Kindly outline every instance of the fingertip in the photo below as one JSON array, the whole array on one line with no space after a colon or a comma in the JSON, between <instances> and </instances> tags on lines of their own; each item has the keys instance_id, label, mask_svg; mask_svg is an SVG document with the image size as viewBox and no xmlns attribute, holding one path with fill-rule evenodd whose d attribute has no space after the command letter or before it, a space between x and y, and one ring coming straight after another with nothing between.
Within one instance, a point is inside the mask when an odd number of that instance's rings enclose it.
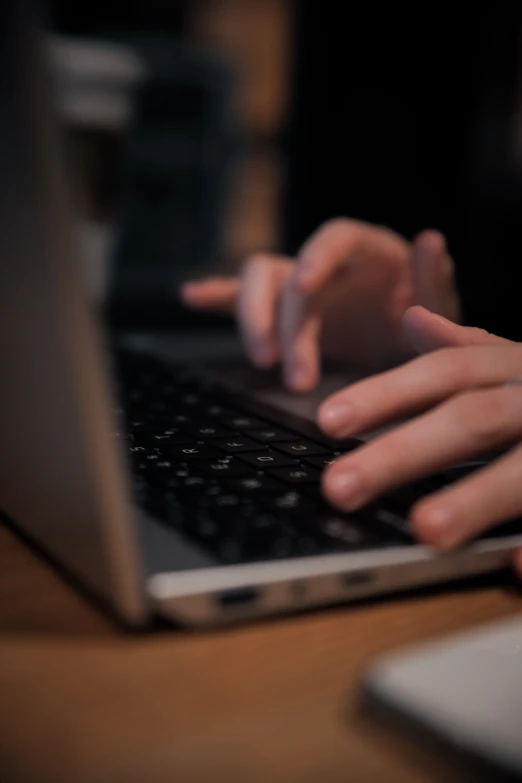
<instances>
[{"instance_id":1,"label":"fingertip","mask_svg":"<svg viewBox=\"0 0 522 783\"><path fill-rule=\"evenodd\" d=\"M403 316L402 324L406 337L414 348L421 354L432 351L441 347L459 344L462 338L461 327L448 319L420 305L409 307Z\"/></svg>"},{"instance_id":2,"label":"fingertip","mask_svg":"<svg viewBox=\"0 0 522 783\"><path fill-rule=\"evenodd\" d=\"M410 522L414 535L425 543L440 549L449 549L457 543L458 538L453 511L447 506L439 502L422 501L410 510Z\"/></svg>"},{"instance_id":3,"label":"fingertip","mask_svg":"<svg viewBox=\"0 0 522 783\"><path fill-rule=\"evenodd\" d=\"M181 298L185 303L190 304L195 303L198 299L198 295L201 287L199 283L193 281L189 281L182 284L179 289L179 294Z\"/></svg>"},{"instance_id":4,"label":"fingertip","mask_svg":"<svg viewBox=\"0 0 522 783\"><path fill-rule=\"evenodd\" d=\"M321 430L331 437L337 438L349 435L355 427L356 421L356 412L354 406L348 400L342 399L338 399L334 397L328 399L322 403L317 412L317 418L318 424Z\"/></svg>"},{"instance_id":5,"label":"fingertip","mask_svg":"<svg viewBox=\"0 0 522 783\"><path fill-rule=\"evenodd\" d=\"M342 487L339 487L339 481L335 472L333 472L333 468L329 466L323 473L321 480L321 488L324 496L330 504L339 509L342 507L342 498L341 500Z\"/></svg>"},{"instance_id":6,"label":"fingertip","mask_svg":"<svg viewBox=\"0 0 522 783\"><path fill-rule=\"evenodd\" d=\"M410 325L415 326L420 319L424 320L425 317L431 315L431 311L421 305L413 305L406 309L403 315L403 323Z\"/></svg>"},{"instance_id":7,"label":"fingertip","mask_svg":"<svg viewBox=\"0 0 522 783\"><path fill-rule=\"evenodd\" d=\"M416 238L414 244L418 247L420 247L431 255L438 255L446 252L446 240L443 234L437 230L433 229L426 229L419 233Z\"/></svg>"},{"instance_id":8,"label":"fingertip","mask_svg":"<svg viewBox=\"0 0 522 783\"><path fill-rule=\"evenodd\" d=\"M267 370L273 367L277 360L276 351L269 345L260 343L255 345L251 345L247 347L248 356L252 363L260 370Z\"/></svg>"},{"instance_id":9,"label":"fingertip","mask_svg":"<svg viewBox=\"0 0 522 783\"><path fill-rule=\"evenodd\" d=\"M336 463L327 469L324 473L322 479L322 488L325 495L331 504L343 511L354 510L360 507L367 499L367 488L365 489L363 478L359 472L355 469L342 464Z\"/></svg>"},{"instance_id":10,"label":"fingertip","mask_svg":"<svg viewBox=\"0 0 522 783\"><path fill-rule=\"evenodd\" d=\"M311 392L317 384L319 377L319 373L311 366L295 364L284 368L284 382L287 388L294 393L301 394L305 394Z\"/></svg>"},{"instance_id":11,"label":"fingertip","mask_svg":"<svg viewBox=\"0 0 522 783\"><path fill-rule=\"evenodd\" d=\"M434 325L438 325L453 330L459 330L459 325L445 317L421 305L413 305L404 312L403 319L403 324L414 328L419 327L430 327Z\"/></svg>"},{"instance_id":12,"label":"fingertip","mask_svg":"<svg viewBox=\"0 0 522 783\"><path fill-rule=\"evenodd\" d=\"M425 522L422 511L415 508L409 512L409 523L411 531L415 538L424 543L433 546L437 546L438 544L437 534L430 524Z\"/></svg>"}]
</instances>

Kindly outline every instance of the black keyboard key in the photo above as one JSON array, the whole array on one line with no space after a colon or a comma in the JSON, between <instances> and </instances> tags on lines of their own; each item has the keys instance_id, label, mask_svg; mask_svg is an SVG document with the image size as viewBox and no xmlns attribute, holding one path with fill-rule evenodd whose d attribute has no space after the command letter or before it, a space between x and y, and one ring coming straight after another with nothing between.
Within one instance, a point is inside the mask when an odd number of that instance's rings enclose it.
<instances>
[{"instance_id":1,"label":"black keyboard key","mask_svg":"<svg viewBox=\"0 0 522 783\"><path fill-rule=\"evenodd\" d=\"M202 416L196 411L191 412L189 409L185 410L177 410L174 406L163 416L163 422L166 428L178 426L186 431L188 426L199 426L202 422Z\"/></svg>"},{"instance_id":2,"label":"black keyboard key","mask_svg":"<svg viewBox=\"0 0 522 783\"><path fill-rule=\"evenodd\" d=\"M187 515L185 530L188 535L196 538L223 561L228 562L239 562L254 558L246 555L244 542L247 525L252 515L252 510L243 506L241 498L234 493L225 492L213 498L204 499L197 507L193 507L191 514Z\"/></svg>"},{"instance_id":3,"label":"black keyboard key","mask_svg":"<svg viewBox=\"0 0 522 783\"><path fill-rule=\"evenodd\" d=\"M139 430L144 432L155 429L154 423L151 419L141 418L134 418L127 421L126 426L127 430L132 434L136 434Z\"/></svg>"},{"instance_id":4,"label":"black keyboard key","mask_svg":"<svg viewBox=\"0 0 522 783\"><path fill-rule=\"evenodd\" d=\"M274 448L284 453L299 459L311 456L329 455L330 452L319 444L301 439L287 444L276 444Z\"/></svg>"},{"instance_id":5,"label":"black keyboard key","mask_svg":"<svg viewBox=\"0 0 522 783\"><path fill-rule=\"evenodd\" d=\"M287 526L280 525L279 529L275 530L269 553L271 557L278 559L290 558L296 556L296 550L297 538L295 530Z\"/></svg>"},{"instance_id":6,"label":"black keyboard key","mask_svg":"<svg viewBox=\"0 0 522 783\"><path fill-rule=\"evenodd\" d=\"M308 524L316 527L325 537L339 545L343 548L352 549L364 548L376 544L377 538L366 529L362 520L346 517L339 515L332 511L332 514L318 514L316 519L309 517Z\"/></svg>"},{"instance_id":7,"label":"black keyboard key","mask_svg":"<svg viewBox=\"0 0 522 783\"><path fill-rule=\"evenodd\" d=\"M125 441L126 447L127 445L127 450L133 460L140 460L150 453L157 453L157 449L152 448L148 448L145 444L138 442L134 440Z\"/></svg>"},{"instance_id":8,"label":"black keyboard key","mask_svg":"<svg viewBox=\"0 0 522 783\"><path fill-rule=\"evenodd\" d=\"M266 451L253 454L245 454L240 456L239 458L247 462L259 470L265 470L282 467L292 466L297 464L295 460L283 454L272 451Z\"/></svg>"},{"instance_id":9,"label":"black keyboard key","mask_svg":"<svg viewBox=\"0 0 522 783\"><path fill-rule=\"evenodd\" d=\"M316 468L322 471L328 467L333 464L338 457L330 455L331 456L320 457L316 457L304 458L303 461L306 465Z\"/></svg>"},{"instance_id":10,"label":"black keyboard key","mask_svg":"<svg viewBox=\"0 0 522 783\"><path fill-rule=\"evenodd\" d=\"M292 467L279 469L271 471L271 475L282 481L292 484L316 484L319 482L321 474L317 469L301 465Z\"/></svg>"},{"instance_id":11,"label":"black keyboard key","mask_svg":"<svg viewBox=\"0 0 522 783\"><path fill-rule=\"evenodd\" d=\"M249 559L258 561L287 558L297 555L298 537L295 530L287 525L274 515L269 513L265 514L259 512L244 518L242 539L243 551Z\"/></svg>"},{"instance_id":12,"label":"black keyboard key","mask_svg":"<svg viewBox=\"0 0 522 783\"><path fill-rule=\"evenodd\" d=\"M225 405L220 402L211 401L207 399L202 406L202 411L205 416L218 419L220 417L226 417L228 416L232 417L238 415L238 412L225 406Z\"/></svg>"},{"instance_id":13,"label":"black keyboard key","mask_svg":"<svg viewBox=\"0 0 522 783\"><path fill-rule=\"evenodd\" d=\"M142 436L140 435L138 439L139 444L143 443L149 446L155 447L160 449L164 449L168 446L184 445L186 444L193 443L194 437L180 429L176 429L171 431L166 431L158 433L147 433Z\"/></svg>"},{"instance_id":14,"label":"black keyboard key","mask_svg":"<svg viewBox=\"0 0 522 783\"><path fill-rule=\"evenodd\" d=\"M191 443L192 444L168 446L168 444L161 450L171 458L180 462L201 459L211 459L214 457L220 456L220 452L212 447L205 444Z\"/></svg>"},{"instance_id":15,"label":"black keyboard key","mask_svg":"<svg viewBox=\"0 0 522 783\"><path fill-rule=\"evenodd\" d=\"M181 390L186 393L196 393L201 392L208 387L207 379L200 375L191 368L187 367L183 368L178 367L172 377L172 381L175 390L178 394Z\"/></svg>"},{"instance_id":16,"label":"black keyboard key","mask_svg":"<svg viewBox=\"0 0 522 783\"><path fill-rule=\"evenodd\" d=\"M205 509L197 509L194 513L187 516L184 527L186 533L189 537L197 539L204 546L214 552L222 538L222 532L219 524L219 520Z\"/></svg>"},{"instance_id":17,"label":"black keyboard key","mask_svg":"<svg viewBox=\"0 0 522 783\"><path fill-rule=\"evenodd\" d=\"M219 459L211 460L203 460L197 463L198 470L207 475L215 476L217 478L236 478L244 476L246 474L251 474L251 469L243 462L235 458L224 459L220 457Z\"/></svg>"},{"instance_id":18,"label":"black keyboard key","mask_svg":"<svg viewBox=\"0 0 522 783\"><path fill-rule=\"evenodd\" d=\"M423 497L446 487L451 482L443 475L439 475L419 480L393 491L380 498L379 504L396 513L407 517L412 506Z\"/></svg>"},{"instance_id":19,"label":"black keyboard key","mask_svg":"<svg viewBox=\"0 0 522 783\"><path fill-rule=\"evenodd\" d=\"M146 477L141 474L133 477L132 484L132 490L135 498L137 502L141 504L151 493L153 489L151 483L147 481Z\"/></svg>"},{"instance_id":20,"label":"black keyboard key","mask_svg":"<svg viewBox=\"0 0 522 783\"><path fill-rule=\"evenodd\" d=\"M351 451L352 451L366 444L365 442L356 438L349 438L340 440L329 438L324 440L331 451L337 455Z\"/></svg>"},{"instance_id":21,"label":"black keyboard key","mask_svg":"<svg viewBox=\"0 0 522 783\"><path fill-rule=\"evenodd\" d=\"M148 469L152 462L162 461L165 459L159 452L155 451L147 451L139 453L133 452L132 455L136 467L136 471L143 471Z\"/></svg>"},{"instance_id":22,"label":"black keyboard key","mask_svg":"<svg viewBox=\"0 0 522 783\"><path fill-rule=\"evenodd\" d=\"M246 552L250 558L256 560L277 557L279 552L285 548L277 545L284 537L284 530L280 522L274 515L262 513L258 513L250 519L245 520L243 539Z\"/></svg>"},{"instance_id":23,"label":"black keyboard key","mask_svg":"<svg viewBox=\"0 0 522 783\"><path fill-rule=\"evenodd\" d=\"M262 429L249 431L249 436L257 441L264 443L281 443L295 441L299 441L299 436L278 428L266 428Z\"/></svg>"},{"instance_id":24,"label":"black keyboard key","mask_svg":"<svg viewBox=\"0 0 522 783\"><path fill-rule=\"evenodd\" d=\"M210 486L210 490L204 489L201 493L194 497L194 506L198 506L209 512L217 513L232 509L238 509L243 505L241 497L236 493L220 487L218 492L218 484ZM212 481L210 478L208 481Z\"/></svg>"},{"instance_id":25,"label":"black keyboard key","mask_svg":"<svg viewBox=\"0 0 522 783\"><path fill-rule=\"evenodd\" d=\"M217 417L221 424L226 427L230 428L234 430L245 431L262 428L264 423L260 420L245 414L237 413L230 413L232 414L218 415Z\"/></svg>"},{"instance_id":26,"label":"black keyboard key","mask_svg":"<svg viewBox=\"0 0 522 783\"><path fill-rule=\"evenodd\" d=\"M401 536L408 540L412 540L413 536L407 513L402 513L400 509L396 508L386 502L387 499L383 499L382 504L369 507L365 510L369 518L376 520L385 528L398 532Z\"/></svg>"},{"instance_id":27,"label":"black keyboard key","mask_svg":"<svg viewBox=\"0 0 522 783\"><path fill-rule=\"evenodd\" d=\"M187 432L191 433L196 440L207 440L221 438L225 438L234 434L233 431L211 421L204 423L204 422L194 425L187 425L186 428Z\"/></svg>"},{"instance_id":28,"label":"black keyboard key","mask_svg":"<svg viewBox=\"0 0 522 783\"><path fill-rule=\"evenodd\" d=\"M293 514L303 512L309 513L314 510L316 506L313 500L304 494L296 490L287 490L279 493L275 495L271 495L264 497L259 500L263 507L273 512L289 512Z\"/></svg>"},{"instance_id":29,"label":"black keyboard key","mask_svg":"<svg viewBox=\"0 0 522 783\"><path fill-rule=\"evenodd\" d=\"M198 394L194 393L185 393L187 394L182 394L176 398L176 404L184 408L192 409L201 408L202 406L202 398Z\"/></svg>"},{"instance_id":30,"label":"black keyboard key","mask_svg":"<svg viewBox=\"0 0 522 783\"><path fill-rule=\"evenodd\" d=\"M158 460L152 460L146 464L140 466L139 472L151 486L158 487L169 488L169 482L175 479L175 474L177 466L169 460L160 459ZM176 484L178 482L172 482Z\"/></svg>"},{"instance_id":31,"label":"black keyboard key","mask_svg":"<svg viewBox=\"0 0 522 783\"><path fill-rule=\"evenodd\" d=\"M180 483L180 475L188 475L183 468L167 459L162 455L158 454L148 457L136 465L133 471L133 476L135 481L144 481L151 486L161 486L165 488L177 488Z\"/></svg>"},{"instance_id":32,"label":"black keyboard key","mask_svg":"<svg viewBox=\"0 0 522 783\"><path fill-rule=\"evenodd\" d=\"M327 502L323 495L322 488L320 483L313 484L300 484L300 492L306 495L312 499L323 504Z\"/></svg>"},{"instance_id":33,"label":"black keyboard key","mask_svg":"<svg viewBox=\"0 0 522 783\"><path fill-rule=\"evenodd\" d=\"M252 496L264 494L275 494L281 491L282 487L280 483L263 475L257 476L250 475L243 478L230 480L228 483L231 488L240 493Z\"/></svg>"},{"instance_id":34,"label":"black keyboard key","mask_svg":"<svg viewBox=\"0 0 522 783\"><path fill-rule=\"evenodd\" d=\"M422 495L422 493L417 492L410 487L403 487L380 497L378 502L380 506L394 513L407 517L412 506Z\"/></svg>"},{"instance_id":35,"label":"black keyboard key","mask_svg":"<svg viewBox=\"0 0 522 783\"><path fill-rule=\"evenodd\" d=\"M212 441L212 446L217 448L227 453L232 454L238 452L262 452L263 446L260 444L246 437L236 434L237 435L225 439Z\"/></svg>"},{"instance_id":36,"label":"black keyboard key","mask_svg":"<svg viewBox=\"0 0 522 783\"><path fill-rule=\"evenodd\" d=\"M179 477L177 489L180 496L194 496L197 502L203 502L204 499L214 497L223 491L222 485L214 479L209 477L192 474L189 471L188 475ZM180 475L184 471L179 471Z\"/></svg>"}]
</instances>

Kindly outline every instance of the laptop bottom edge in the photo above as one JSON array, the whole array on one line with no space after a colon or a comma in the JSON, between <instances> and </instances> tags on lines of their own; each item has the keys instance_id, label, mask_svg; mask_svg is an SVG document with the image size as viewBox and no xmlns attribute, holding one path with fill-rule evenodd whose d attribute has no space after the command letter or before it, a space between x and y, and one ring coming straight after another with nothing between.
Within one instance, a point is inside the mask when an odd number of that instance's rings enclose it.
<instances>
[{"instance_id":1,"label":"laptop bottom edge","mask_svg":"<svg viewBox=\"0 0 522 783\"><path fill-rule=\"evenodd\" d=\"M146 587L151 606L159 615L189 627L208 627L225 625L367 599L476 577L504 569L509 565L513 550L522 546L522 536L498 540L484 540L455 552L440 554L425 546L393 547L381 550L293 559L284 561L198 567L189 570L156 572L149 576Z\"/></svg>"}]
</instances>

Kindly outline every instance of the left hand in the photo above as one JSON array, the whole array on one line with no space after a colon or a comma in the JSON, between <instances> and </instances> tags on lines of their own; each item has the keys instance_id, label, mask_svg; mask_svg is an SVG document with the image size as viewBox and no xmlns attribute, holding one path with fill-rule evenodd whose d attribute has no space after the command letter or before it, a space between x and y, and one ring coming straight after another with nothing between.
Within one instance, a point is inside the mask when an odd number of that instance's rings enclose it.
<instances>
[{"instance_id":1,"label":"left hand","mask_svg":"<svg viewBox=\"0 0 522 783\"><path fill-rule=\"evenodd\" d=\"M522 344L504 340L482 331L458 326L421 308L412 308L405 316L405 330L420 351L433 351L400 367L361 381L334 395L324 402L319 411L319 424L330 436L342 438L374 429L384 424L418 414L413 418L338 460L324 474L323 487L328 500L344 510L354 510L394 487L437 472L454 464L502 447L512 447L503 456L447 488L425 497L413 506L410 516L416 534L427 543L443 548L454 548L496 524L522 515L522 383L506 384L522 376ZM522 576L522 553L521 549L516 556L517 568Z\"/></svg>"}]
</instances>

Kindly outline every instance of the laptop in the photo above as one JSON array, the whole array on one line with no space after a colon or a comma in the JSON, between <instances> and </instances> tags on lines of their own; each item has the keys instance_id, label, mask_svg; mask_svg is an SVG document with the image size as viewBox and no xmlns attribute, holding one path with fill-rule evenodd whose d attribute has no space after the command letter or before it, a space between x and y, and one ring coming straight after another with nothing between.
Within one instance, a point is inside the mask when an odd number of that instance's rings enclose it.
<instances>
[{"instance_id":1,"label":"laptop","mask_svg":"<svg viewBox=\"0 0 522 783\"><path fill-rule=\"evenodd\" d=\"M112 335L102 329L81 274L81 262L40 35L23 1L3 0L0 11L0 163L1 177L0 228L2 260L0 266L0 506L8 519L81 584L104 600L124 622L140 627L157 615L191 627L205 627L317 607L490 571L505 566L514 547L522 546L522 527L515 521L455 552L441 555L412 539L407 520L408 508L415 498L475 467L466 465L403 489L356 514L340 514L322 499L319 482L322 470L343 452L358 447L362 441L335 442L320 433L312 418L318 399L296 400L262 379L254 382L237 363L211 368L229 350L219 337L185 334L172 339L141 335ZM322 392L333 390L342 380L326 376ZM197 360L180 362L183 354Z\"/></svg>"}]
</instances>

